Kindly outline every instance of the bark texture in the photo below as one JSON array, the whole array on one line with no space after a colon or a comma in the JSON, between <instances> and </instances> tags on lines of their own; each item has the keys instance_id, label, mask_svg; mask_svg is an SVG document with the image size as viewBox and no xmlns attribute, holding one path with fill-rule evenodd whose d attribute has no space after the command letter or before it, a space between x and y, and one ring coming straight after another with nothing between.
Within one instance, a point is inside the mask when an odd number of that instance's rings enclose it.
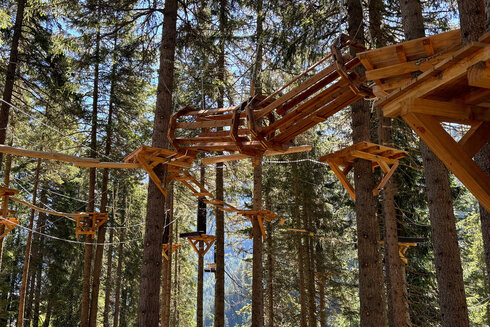
<instances>
[{"instance_id":1,"label":"bark texture","mask_svg":"<svg viewBox=\"0 0 490 327\"><path fill-rule=\"evenodd\" d=\"M252 232L253 236L253 253L252 284L252 327L260 327L264 326L264 312L263 289L263 265L262 261L263 255L263 246L262 233L258 221L255 219ZM254 181L253 198L253 210L262 210L262 165L260 164L255 166L253 170Z\"/></svg>"},{"instance_id":2,"label":"bark texture","mask_svg":"<svg viewBox=\"0 0 490 327\"><path fill-rule=\"evenodd\" d=\"M164 197L153 182L149 182L144 245L142 264L138 310L138 326L143 327L157 327L159 323L159 289L162 267L162 259L161 244L164 224L165 206ZM175 50L176 42L177 0L166 0L162 33L162 42L160 50L160 62L155 116L152 140L152 147L168 148L167 132L172 109L172 95L174 76ZM159 165L154 170L158 177L164 182L166 177L166 168Z\"/></svg>"},{"instance_id":3,"label":"bark texture","mask_svg":"<svg viewBox=\"0 0 490 327\"><path fill-rule=\"evenodd\" d=\"M383 273L378 236L378 227L376 199L371 192L375 186L374 175L371 169L372 165L370 161L357 159L354 164L354 176L356 199L355 207L356 213L359 269L360 322L362 326L386 326L386 314L383 284ZM370 141L370 106L366 101L360 100L352 105L352 136L354 144L363 141ZM347 0L348 30L350 36L362 43L364 38L363 33L363 10L360 2L355 0Z\"/></svg>"},{"instance_id":4,"label":"bark texture","mask_svg":"<svg viewBox=\"0 0 490 327\"><path fill-rule=\"evenodd\" d=\"M436 276L439 288L439 299L443 326L468 326L469 324L462 272L459 245L458 247L456 228L447 169L437 157L422 141L420 147L423 160L429 211L432 232L433 248L435 260ZM406 0L400 2L404 22L405 36L407 40L424 37L425 33L422 14L419 0Z\"/></svg>"},{"instance_id":5,"label":"bark texture","mask_svg":"<svg viewBox=\"0 0 490 327\"><path fill-rule=\"evenodd\" d=\"M12 42L11 44L9 60L7 68L5 83L3 93L3 100L1 104L0 115L0 144L5 144L8 122L9 120L10 104L12 100L12 96L19 59L18 57L19 53L19 44L21 37L25 6L27 1L25 0L17 0L17 9L13 32ZM0 169L3 161L3 153L0 153Z\"/></svg>"}]
</instances>

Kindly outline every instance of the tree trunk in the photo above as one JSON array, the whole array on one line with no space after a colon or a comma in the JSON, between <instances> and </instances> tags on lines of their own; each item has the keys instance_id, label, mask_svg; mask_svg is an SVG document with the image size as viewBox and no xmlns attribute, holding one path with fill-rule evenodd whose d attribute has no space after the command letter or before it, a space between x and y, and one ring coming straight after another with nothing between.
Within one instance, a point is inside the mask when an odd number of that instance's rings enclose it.
<instances>
[{"instance_id":1,"label":"tree trunk","mask_svg":"<svg viewBox=\"0 0 490 327\"><path fill-rule=\"evenodd\" d=\"M159 323L159 288L154 286L161 284L162 258L162 240L165 210L165 198L154 183L149 182L148 195L143 260L141 274L138 310L138 326L157 327ZM152 146L162 148L168 148L167 132L172 109L172 95L174 76L174 62L176 42L177 0L165 0L165 7L162 34L162 42L160 50L160 61L155 118L152 140ZM157 176L165 183L167 167L160 165L154 169Z\"/></svg>"},{"instance_id":2,"label":"tree trunk","mask_svg":"<svg viewBox=\"0 0 490 327\"><path fill-rule=\"evenodd\" d=\"M19 59L18 60L19 43L21 36L25 5L26 5L26 0L17 0L17 8L16 17L14 25L12 42L10 52L9 60L7 68L6 77L3 94L3 100L1 104L0 117L0 144L5 144L8 122L9 120L10 104L12 100L12 96ZM0 170L3 160L3 153L0 153Z\"/></svg>"},{"instance_id":3,"label":"tree trunk","mask_svg":"<svg viewBox=\"0 0 490 327\"><path fill-rule=\"evenodd\" d=\"M305 287L304 270L304 265L303 261L304 255L303 253L304 251L302 243L302 238L300 234L296 236L298 255L298 284L300 296L300 309L301 327L307 327L307 315ZM298 171L296 163L292 163L293 184L295 203L295 209L296 229L302 229L301 218L300 220L299 187L299 182Z\"/></svg>"},{"instance_id":4,"label":"tree trunk","mask_svg":"<svg viewBox=\"0 0 490 327\"><path fill-rule=\"evenodd\" d=\"M437 157L422 141L420 147L423 160L426 188L431 226L436 272L436 277L439 287L439 299L443 326L469 326L467 307L465 295L459 247L457 237L456 228L447 169ZM425 36L421 6L419 0L400 0L406 39L408 40Z\"/></svg>"},{"instance_id":5,"label":"tree trunk","mask_svg":"<svg viewBox=\"0 0 490 327\"><path fill-rule=\"evenodd\" d=\"M268 305L268 327L274 327L274 265L274 244L272 224L270 222L267 226L267 269L268 273L267 278L267 283ZM269 196L270 189L267 189L266 198L266 209L271 211Z\"/></svg>"},{"instance_id":6,"label":"tree trunk","mask_svg":"<svg viewBox=\"0 0 490 327\"><path fill-rule=\"evenodd\" d=\"M315 253L317 270L319 274L318 282L319 296L319 309L320 323L320 327L327 327L326 305L325 296L325 284L327 277L325 274L325 269L323 261L324 259L323 248L321 244L317 242Z\"/></svg>"},{"instance_id":7,"label":"tree trunk","mask_svg":"<svg viewBox=\"0 0 490 327\"><path fill-rule=\"evenodd\" d=\"M252 327L260 327L264 326L264 315L263 286L263 265L262 261L263 253L263 248L262 233L256 217L254 217L253 232L253 253L252 284ZM253 210L262 210L262 166L260 162L259 164L253 168L254 175L253 204Z\"/></svg>"},{"instance_id":8,"label":"tree trunk","mask_svg":"<svg viewBox=\"0 0 490 327\"><path fill-rule=\"evenodd\" d=\"M4 177L4 186L8 188L10 184L10 176L12 161L12 156L7 154L6 159ZM8 206L6 201L5 200L5 196L2 201L1 212L2 210L2 216L6 216L8 212ZM4 238L0 238L0 273L2 270L2 266L3 248L3 244ZM0 225L0 235L4 233L5 229L5 225Z\"/></svg>"},{"instance_id":9,"label":"tree trunk","mask_svg":"<svg viewBox=\"0 0 490 327\"><path fill-rule=\"evenodd\" d=\"M214 321L214 327L225 327L225 272L224 268L225 254L224 212L215 208L216 228L215 257L216 262L215 285ZM217 104L220 108L224 106L224 102L225 64L225 50L227 21L226 12L227 0L220 0L219 17L219 31L220 35L219 46L219 51L217 63L217 76L220 83L218 89L219 94ZM219 202L224 200L223 173L223 163L216 163L216 198Z\"/></svg>"},{"instance_id":10,"label":"tree trunk","mask_svg":"<svg viewBox=\"0 0 490 327\"><path fill-rule=\"evenodd\" d=\"M34 293L34 299L35 299L33 315L33 322L32 327L38 327L39 323L40 315L41 291L42 281L43 255L43 240L40 239L39 234L35 234L33 240L33 253L35 253L33 259L33 263L32 267L35 268L35 281L36 281ZM47 216L45 213L39 213L39 217L37 222L36 231L40 232L44 232L44 226ZM46 204L47 198L47 194L43 189L41 192L41 202Z\"/></svg>"},{"instance_id":11,"label":"tree trunk","mask_svg":"<svg viewBox=\"0 0 490 327\"><path fill-rule=\"evenodd\" d=\"M173 240L172 225L171 223L173 219L173 185L169 190L168 195L166 199L166 206L167 218L165 224L169 231L168 246L169 246L168 259L163 258L163 266L162 273L163 279L161 284L162 292L161 319L161 327L170 327L170 316L171 294L171 284L172 262L172 254L171 250L173 246Z\"/></svg>"},{"instance_id":12,"label":"tree trunk","mask_svg":"<svg viewBox=\"0 0 490 327\"><path fill-rule=\"evenodd\" d=\"M360 321L362 326L386 326L386 304L384 299L383 274L378 236L378 227L376 198L372 194L375 184L371 161L357 159L354 163L354 176L356 199L355 204L357 227L359 274ZM352 105L352 131L353 142L370 141L370 106L366 101L360 100ZM356 0L347 0L348 30L351 37L363 43L364 38L363 23L363 9L361 3Z\"/></svg>"},{"instance_id":13,"label":"tree trunk","mask_svg":"<svg viewBox=\"0 0 490 327\"><path fill-rule=\"evenodd\" d=\"M120 319L121 323L120 326L123 327L127 327L127 302L128 292L129 292L127 289L123 289L122 292L122 299L121 297L122 303L121 308Z\"/></svg>"},{"instance_id":14,"label":"tree trunk","mask_svg":"<svg viewBox=\"0 0 490 327\"><path fill-rule=\"evenodd\" d=\"M203 327L203 301L204 279L204 257L198 254L198 272L197 295L197 310L196 317L197 327ZM198 202L198 206L197 215L198 225L200 220L204 219L205 222L206 218L206 205L204 202L204 198L199 198ZM203 164L201 164L200 169L200 181L201 185L205 185L205 168ZM200 240L198 244L200 252L204 251L204 242ZM201 229L197 225L197 230ZM206 230L203 231L206 232Z\"/></svg>"},{"instance_id":15,"label":"tree trunk","mask_svg":"<svg viewBox=\"0 0 490 327\"><path fill-rule=\"evenodd\" d=\"M485 25L487 31L490 31L490 1L486 0L485 2L477 0L471 1L458 1L458 5L460 14L460 23L462 34L462 43L467 44L478 39L485 31ZM487 271L487 284L490 288L490 213L480 203L480 216L484 249L485 260ZM487 142L476 155L474 159L484 172L490 175L490 142ZM487 310L488 321L490 324L490 305ZM486 10L486 18L484 12L485 8Z\"/></svg>"},{"instance_id":16,"label":"tree trunk","mask_svg":"<svg viewBox=\"0 0 490 327\"><path fill-rule=\"evenodd\" d=\"M111 228L110 233L109 240L110 246L109 244L107 256L108 257L107 264L106 280L105 287L106 285L105 294L104 306L103 319L103 327L109 327L110 323L109 322L109 317L111 310L111 306L112 284L112 264L113 248L114 232L114 228ZM114 227L114 223L110 226Z\"/></svg>"},{"instance_id":17,"label":"tree trunk","mask_svg":"<svg viewBox=\"0 0 490 327\"><path fill-rule=\"evenodd\" d=\"M48 327L50 326L50 322L53 306L53 301L55 301L50 298L49 297L47 304L46 313L42 327Z\"/></svg>"},{"instance_id":18,"label":"tree trunk","mask_svg":"<svg viewBox=\"0 0 490 327\"><path fill-rule=\"evenodd\" d=\"M80 323L80 327L89 327L90 311L90 306L91 302L90 295L90 286L92 271L93 235L87 235L84 253L84 265L82 281L81 317ZM100 46L100 28L97 26L94 69L93 94L91 132L90 157L95 158L97 157L97 128L98 124L97 119L98 114L99 80ZM95 190L97 181L96 170L95 168L90 168L89 173L89 191L87 212L95 212ZM100 14L100 6L98 6L98 17Z\"/></svg>"},{"instance_id":19,"label":"tree trunk","mask_svg":"<svg viewBox=\"0 0 490 327\"><path fill-rule=\"evenodd\" d=\"M29 269L31 253L32 237L32 232L34 225L35 210L33 208L30 213L29 228L28 237L26 246L24 264L23 268L21 284L19 296L18 314L17 323L17 327L24 327L24 313L26 296L27 286L27 281L29 273ZM39 181L39 177L41 165L41 159L38 159L36 168L35 172L32 203L36 206L37 198L37 193Z\"/></svg>"},{"instance_id":20,"label":"tree trunk","mask_svg":"<svg viewBox=\"0 0 490 327\"><path fill-rule=\"evenodd\" d=\"M179 325L179 319L178 315L177 302L180 295L179 293L180 283L180 279L177 277L180 275L179 268L180 270L179 259L179 252L178 250L175 254L174 267L174 279L175 281L173 285L174 289L173 304L174 309L173 312L173 327L178 327ZM179 233L179 227L178 220L176 220L175 225L175 239L178 239Z\"/></svg>"},{"instance_id":21,"label":"tree trunk","mask_svg":"<svg viewBox=\"0 0 490 327\"><path fill-rule=\"evenodd\" d=\"M384 222L384 244L385 256L386 276L388 311L388 323L390 327L406 326L410 326L410 320L408 308L408 295L406 292L406 280L403 267L404 263L400 259L398 247L398 233L397 220L394 200L396 192L396 185L393 176L385 186L382 192L382 203ZM392 141L391 130L392 126L390 118L384 118L381 110L378 108L378 130L379 144L387 146L393 146Z\"/></svg>"},{"instance_id":22,"label":"tree trunk","mask_svg":"<svg viewBox=\"0 0 490 327\"><path fill-rule=\"evenodd\" d=\"M116 271L115 288L115 299L113 321L113 327L118 327L119 325L120 314L121 292L122 268L123 264L124 252L124 243L126 239L127 228L120 229L120 242L118 248L118 259ZM127 208L130 208L127 201L127 195L124 198L124 212L123 216L122 225L126 225L126 227L129 225L129 218L130 210ZM122 318L121 319L121 326L122 324ZM125 301L123 301L123 302L125 306ZM120 315L122 316L122 311Z\"/></svg>"},{"instance_id":23,"label":"tree trunk","mask_svg":"<svg viewBox=\"0 0 490 327\"><path fill-rule=\"evenodd\" d=\"M308 293L308 322L309 326L316 326L316 302L315 281L314 262L313 251L312 238L306 235L305 242L306 247L305 256L305 262L306 272L307 278L306 278ZM312 224L309 207L310 204L307 198L306 192L303 192L303 229L307 230L311 228Z\"/></svg>"},{"instance_id":24,"label":"tree trunk","mask_svg":"<svg viewBox=\"0 0 490 327\"><path fill-rule=\"evenodd\" d=\"M99 297L100 280L102 269L103 256L106 230L106 224L103 224L99 229L97 235L97 242L93 273L92 289L91 296L90 314L89 327L97 327L97 317ZM113 63L111 74L111 80L109 104L108 119L106 127L106 137L105 156L109 156L111 151L112 141L112 123L114 106L115 76L116 65ZM100 212L107 213L108 195L108 189L109 169L105 168L103 172L101 190L101 197ZM117 40L115 42L114 48L116 46Z\"/></svg>"}]
</instances>

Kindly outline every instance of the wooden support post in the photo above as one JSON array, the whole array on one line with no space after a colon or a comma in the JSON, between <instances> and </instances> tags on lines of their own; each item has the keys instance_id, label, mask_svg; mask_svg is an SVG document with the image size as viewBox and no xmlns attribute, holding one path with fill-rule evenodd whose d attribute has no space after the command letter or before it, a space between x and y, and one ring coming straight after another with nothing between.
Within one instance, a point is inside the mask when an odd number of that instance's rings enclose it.
<instances>
[{"instance_id":1,"label":"wooden support post","mask_svg":"<svg viewBox=\"0 0 490 327\"><path fill-rule=\"evenodd\" d=\"M337 165L330 161L328 161L328 164L332 170L338 178L344 187L348 192L353 200L354 202L355 200L355 193L354 188L347 178L343 171L341 171ZM348 172L350 169L346 171Z\"/></svg>"}]
</instances>

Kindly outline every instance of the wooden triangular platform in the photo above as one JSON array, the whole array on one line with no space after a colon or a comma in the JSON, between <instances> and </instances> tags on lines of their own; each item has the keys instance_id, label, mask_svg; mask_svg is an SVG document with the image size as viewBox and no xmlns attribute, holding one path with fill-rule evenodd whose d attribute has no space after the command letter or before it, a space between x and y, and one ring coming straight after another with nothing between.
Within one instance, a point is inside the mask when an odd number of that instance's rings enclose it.
<instances>
[{"instance_id":1,"label":"wooden triangular platform","mask_svg":"<svg viewBox=\"0 0 490 327\"><path fill-rule=\"evenodd\" d=\"M196 153L195 151L185 151L186 155L178 152L166 149L151 147L143 145L127 156L124 160L125 163L138 163L148 174L150 178L160 190L164 196L167 196L167 189L163 185L163 183L153 170L157 165L162 164L168 165L170 167L189 168L195 159Z\"/></svg>"},{"instance_id":2,"label":"wooden triangular platform","mask_svg":"<svg viewBox=\"0 0 490 327\"><path fill-rule=\"evenodd\" d=\"M169 259L169 244L162 244L162 253L163 257L167 260ZM181 245L177 244L172 244L172 251L171 249L170 255L174 253L175 251L181 247Z\"/></svg>"},{"instance_id":3,"label":"wooden triangular platform","mask_svg":"<svg viewBox=\"0 0 490 327\"><path fill-rule=\"evenodd\" d=\"M90 212L92 213L85 212L81 212L73 217L76 223L75 235L78 239L80 235L87 235L94 236L100 226L107 222L108 217L108 213L102 213Z\"/></svg>"},{"instance_id":4,"label":"wooden triangular platform","mask_svg":"<svg viewBox=\"0 0 490 327\"><path fill-rule=\"evenodd\" d=\"M279 216L273 212L269 210L242 210L238 211L238 215L239 214L250 220L251 224L252 222L252 228L257 223L259 224L263 239L266 239L266 235L264 227L264 221L269 222L270 222L275 219L279 219ZM249 237L252 238L252 232Z\"/></svg>"},{"instance_id":5,"label":"wooden triangular platform","mask_svg":"<svg viewBox=\"0 0 490 327\"><path fill-rule=\"evenodd\" d=\"M213 235L201 234L203 235L188 237L187 239L197 254L202 257L206 254L215 242L216 241L216 237L217 236ZM200 248L198 243L203 242L204 246L202 250L202 252Z\"/></svg>"},{"instance_id":6,"label":"wooden triangular platform","mask_svg":"<svg viewBox=\"0 0 490 327\"><path fill-rule=\"evenodd\" d=\"M398 160L406 156L407 152L399 150L389 147L383 146L368 142L361 142L338 151L328 154L318 159L323 162L327 161L332 170L339 179L354 201L355 201L355 192L354 188L347 178L347 174L352 170L355 159L361 159L371 161L373 169L379 167L382 169L384 176L373 191L373 195L377 195L393 174L399 164Z\"/></svg>"},{"instance_id":7,"label":"wooden triangular platform","mask_svg":"<svg viewBox=\"0 0 490 327\"><path fill-rule=\"evenodd\" d=\"M472 159L479 150L490 138L490 33L483 35L479 40L459 49L456 40L457 33L442 35L452 35L447 42L448 46L447 52L443 50L438 54L428 50L419 54L420 57L441 59L430 68L415 78L411 78L387 95L377 101L377 105L382 108L384 115L388 117L394 117L401 116L439 158L469 190L487 210L490 210L490 176L484 172L480 168ZM463 137L457 141L445 130L441 123L447 123L467 125L469 129ZM383 53L383 48L370 51L364 55L375 58ZM365 66L368 72L374 69L369 64ZM425 38L409 42L424 42ZM398 66L394 65L389 68L397 71ZM397 45L406 48L407 42ZM404 71L398 71L399 76Z\"/></svg>"}]
</instances>

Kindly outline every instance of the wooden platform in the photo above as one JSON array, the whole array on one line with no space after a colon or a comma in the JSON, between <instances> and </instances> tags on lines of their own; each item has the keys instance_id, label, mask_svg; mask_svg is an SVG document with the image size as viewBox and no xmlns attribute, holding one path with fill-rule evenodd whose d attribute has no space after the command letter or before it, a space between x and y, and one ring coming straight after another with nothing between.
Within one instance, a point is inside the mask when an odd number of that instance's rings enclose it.
<instances>
[{"instance_id":1,"label":"wooden platform","mask_svg":"<svg viewBox=\"0 0 490 327\"><path fill-rule=\"evenodd\" d=\"M216 235L211 235L203 234L199 236L188 237L187 239L197 254L202 257L206 254L215 242L216 240ZM201 251L199 244L201 241L204 245L203 249Z\"/></svg>"},{"instance_id":2,"label":"wooden platform","mask_svg":"<svg viewBox=\"0 0 490 327\"><path fill-rule=\"evenodd\" d=\"M479 42L474 42L452 53L448 56L443 56L439 62L429 69L379 100L376 104L383 109L384 116L393 117L401 116L430 148L482 204L486 209L490 211L490 176L482 171L472 158L478 151L490 138L490 34L488 33L480 38ZM470 129L458 142L441 126L441 122L468 125ZM369 56L375 57L384 50L371 50ZM398 45L404 47L409 42ZM447 42L448 46L455 42Z\"/></svg>"},{"instance_id":3,"label":"wooden platform","mask_svg":"<svg viewBox=\"0 0 490 327\"><path fill-rule=\"evenodd\" d=\"M279 152L285 152L296 137L361 98L371 95L371 90L363 86L364 77L356 74L353 69L360 64L360 60L341 53L342 48L353 45L344 35L339 41L334 42L335 46L330 54L272 94L266 97L260 96L251 97L237 106L207 110L197 110L191 107L187 107L174 114L171 119L168 135L170 141L178 152L183 153L188 150L209 152L218 151L236 152L254 158L260 157L268 150ZM331 58L331 64L314 74L310 72L321 63L325 63ZM279 94L287 88L291 89L282 95Z\"/></svg>"},{"instance_id":4,"label":"wooden platform","mask_svg":"<svg viewBox=\"0 0 490 327\"><path fill-rule=\"evenodd\" d=\"M339 179L354 201L355 201L355 192L354 188L347 178L347 174L352 170L355 159L362 159L371 161L373 169L379 167L382 169L384 176L373 191L373 195L377 195L382 188L383 188L398 166L398 160L408 155L407 152L399 150L389 147L383 146L368 142L361 142L338 151L328 154L319 158L319 161L325 162L326 161Z\"/></svg>"},{"instance_id":5,"label":"wooden platform","mask_svg":"<svg viewBox=\"0 0 490 327\"><path fill-rule=\"evenodd\" d=\"M197 153L194 151L184 151L185 154L166 149L151 147L143 145L138 148L124 159L124 163L138 163L148 174L150 178L160 190L164 196L167 196L167 190L160 178L155 174L154 169L157 165L162 164L168 165L170 167L189 168L194 160Z\"/></svg>"},{"instance_id":6,"label":"wooden platform","mask_svg":"<svg viewBox=\"0 0 490 327\"><path fill-rule=\"evenodd\" d=\"M270 222L275 219L279 219L279 216L273 212L269 210L241 210L237 212L237 213L243 216L248 219L249 219L252 224L252 228L257 222L259 224L263 239L266 239L266 235L264 227L264 221L269 222ZM249 237L252 238L252 232Z\"/></svg>"},{"instance_id":7,"label":"wooden platform","mask_svg":"<svg viewBox=\"0 0 490 327\"><path fill-rule=\"evenodd\" d=\"M167 261L169 258L169 244L162 244L162 255ZM172 244L172 249L170 253L170 255L174 253L175 251L181 247L181 245L177 244Z\"/></svg>"}]
</instances>

